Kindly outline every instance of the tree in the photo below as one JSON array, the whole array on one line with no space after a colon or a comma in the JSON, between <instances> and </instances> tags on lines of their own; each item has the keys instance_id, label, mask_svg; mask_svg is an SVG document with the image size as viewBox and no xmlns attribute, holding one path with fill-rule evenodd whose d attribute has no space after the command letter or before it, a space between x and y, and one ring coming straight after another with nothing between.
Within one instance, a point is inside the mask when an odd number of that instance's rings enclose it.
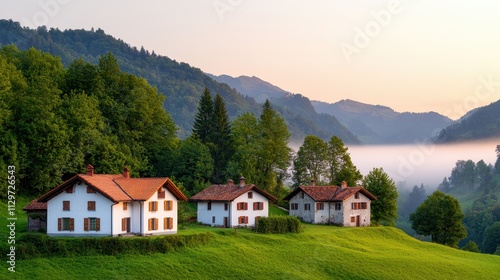
<instances>
[{"instance_id":1,"label":"tree","mask_svg":"<svg viewBox=\"0 0 500 280\"><path fill-rule=\"evenodd\" d=\"M213 116L213 127L209 138L212 145L210 145L212 157L214 162L213 179L212 179L214 183L223 183L224 178L227 174L227 170L228 164L234 152L234 144L230 121L226 110L224 101L221 96L217 94L214 101Z\"/></svg>"},{"instance_id":2,"label":"tree","mask_svg":"<svg viewBox=\"0 0 500 280\"><path fill-rule=\"evenodd\" d=\"M348 152L348 148L344 146L344 144L340 138L336 136L332 136L328 144L327 157L328 165L328 173L329 183L333 185L340 185L342 181L346 181L349 186L353 186L357 185L357 181L362 179L363 177L359 171L353 163Z\"/></svg>"},{"instance_id":3,"label":"tree","mask_svg":"<svg viewBox=\"0 0 500 280\"><path fill-rule=\"evenodd\" d=\"M317 183L321 184L322 180L326 179L327 155L328 144L324 142L320 137L309 135L305 137L303 145L299 149L293 163L294 169L294 179L298 185L303 185L310 182L313 178Z\"/></svg>"},{"instance_id":4,"label":"tree","mask_svg":"<svg viewBox=\"0 0 500 280\"><path fill-rule=\"evenodd\" d=\"M412 227L418 234L425 235L430 235L432 242L443 244L453 247L457 246L459 240L467 236L467 232L462 222L464 218L459 202L454 198L439 191L435 191L432 195L427 198L410 216L410 220L412 223Z\"/></svg>"},{"instance_id":5,"label":"tree","mask_svg":"<svg viewBox=\"0 0 500 280\"><path fill-rule=\"evenodd\" d=\"M211 133L213 118L213 103L212 98L208 89L209 88L205 88L205 89L199 103L197 115L196 113L195 117L195 121L192 129L194 134L205 144L211 142Z\"/></svg>"},{"instance_id":6,"label":"tree","mask_svg":"<svg viewBox=\"0 0 500 280\"><path fill-rule=\"evenodd\" d=\"M363 184L365 188L377 197L377 200L371 202L371 219L376 225L380 225L382 223L393 226L397 218L397 201L398 195L397 188L394 181L384 172L383 168L375 168L365 176L363 180Z\"/></svg>"},{"instance_id":7,"label":"tree","mask_svg":"<svg viewBox=\"0 0 500 280\"><path fill-rule=\"evenodd\" d=\"M420 187L419 188L416 184L410 193L409 193L407 202L401 212L405 215L408 215L415 211L416 208L425 200L427 196L424 185L422 183Z\"/></svg>"},{"instance_id":8,"label":"tree","mask_svg":"<svg viewBox=\"0 0 500 280\"><path fill-rule=\"evenodd\" d=\"M257 152L257 173L256 184L269 191L275 194L279 193L283 186L283 180L289 166L291 157L291 150L288 145L290 134L283 118L271 105L268 99L262 106L262 112L258 123L259 139L259 148Z\"/></svg>"},{"instance_id":9,"label":"tree","mask_svg":"<svg viewBox=\"0 0 500 280\"><path fill-rule=\"evenodd\" d=\"M476 180L476 172L475 163L471 160L463 161L465 160L460 160L456 162L456 166L452 170L450 180L451 185L455 188L465 188L470 189L474 188L474 184Z\"/></svg>"},{"instance_id":10,"label":"tree","mask_svg":"<svg viewBox=\"0 0 500 280\"><path fill-rule=\"evenodd\" d=\"M492 180L493 176L492 172L492 168L485 163L484 160L479 160L481 161L477 162L475 168L476 180L480 189L484 191L488 190L488 188Z\"/></svg>"},{"instance_id":11,"label":"tree","mask_svg":"<svg viewBox=\"0 0 500 280\"><path fill-rule=\"evenodd\" d=\"M474 241L471 240L470 239L464 247L462 247L462 250L473 252L479 253L480 251L477 245Z\"/></svg>"},{"instance_id":12,"label":"tree","mask_svg":"<svg viewBox=\"0 0 500 280\"><path fill-rule=\"evenodd\" d=\"M497 221L490 226L486 229L483 244L483 252L491 254L494 254L497 250L497 249L500 245L500 221Z\"/></svg>"}]
</instances>

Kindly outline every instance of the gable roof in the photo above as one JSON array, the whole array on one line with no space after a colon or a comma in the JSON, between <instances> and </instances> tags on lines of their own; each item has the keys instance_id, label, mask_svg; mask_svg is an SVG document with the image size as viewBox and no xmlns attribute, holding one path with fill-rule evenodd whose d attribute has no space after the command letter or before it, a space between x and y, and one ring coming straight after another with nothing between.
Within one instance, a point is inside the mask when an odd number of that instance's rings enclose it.
<instances>
[{"instance_id":1,"label":"gable roof","mask_svg":"<svg viewBox=\"0 0 500 280\"><path fill-rule=\"evenodd\" d=\"M121 174L78 174L63 183L45 194L38 199L39 202L46 202L55 196L61 193L66 189L72 187L75 183L82 182L93 188L107 198L114 202L125 201L132 201L134 200L141 201L149 199L158 189L164 186L179 200L187 201L187 198L168 177L160 178L131 178L125 177Z\"/></svg>"},{"instance_id":2,"label":"gable roof","mask_svg":"<svg viewBox=\"0 0 500 280\"><path fill-rule=\"evenodd\" d=\"M311 197L315 201L319 202L336 201L341 201L345 200L350 197L356 193L360 192L372 200L378 199L371 193L362 186L354 187L347 187L343 189L338 186L299 186L286 196L283 200L289 200L301 191L302 191Z\"/></svg>"},{"instance_id":3,"label":"gable roof","mask_svg":"<svg viewBox=\"0 0 500 280\"><path fill-rule=\"evenodd\" d=\"M40 198L35 198L27 205L22 209L25 211L30 211L43 210L47 210L47 203L43 202L39 202L38 199Z\"/></svg>"},{"instance_id":4,"label":"gable roof","mask_svg":"<svg viewBox=\"0 0 500 280\"><path fill-rule=\"evenodd\" d=\"M238 185L212 185L198 193L190 198L190 201L232 201L247 192L251 190L256 191L270 200L276 201L277 198L265 191L257 187L253 184L248 184L241 187Z\"/></svg>"}]
</instances>

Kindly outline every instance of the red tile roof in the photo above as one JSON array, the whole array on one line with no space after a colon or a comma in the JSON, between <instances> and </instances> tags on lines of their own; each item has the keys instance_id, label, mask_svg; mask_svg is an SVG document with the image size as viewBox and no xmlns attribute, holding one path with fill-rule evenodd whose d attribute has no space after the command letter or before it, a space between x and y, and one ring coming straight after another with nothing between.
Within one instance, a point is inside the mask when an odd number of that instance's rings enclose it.
<instances>
[{"instance_id":1,"label":"red tile roof","mask_svg":"<svg viewBox=\"0 0 500 280\"><path fill-rule=\"evenodd\" d=\"M109 199L114 202L123 201L131 201L135 200L142 201L149 199L160 187L166 187L177 199L187 201L187 198L168 177L160 178L127 178L120 174L95 174L91 175L83 174L78 174L47 193L39 198L39 202L46 202L66 189L73 186L77 182L82 181Z\"/></svg>"},{"instance_id":2,"label":"red tile roof","mask_svg":"<svg viewBox=\"0 0 500 280\"><path fill-rule=\"evenodd\" d=\"M255 191L261 194L270 200L276 201L278 199L265 191L260 189L253 184L248 184L241 187L238 185L212 185L200 192L190 198L190 201L232 201L243 194L251 190Z\"/></svg>"},{"instance_id":3,"label":"red tile roof","mask_svg":"<svg viewBox=\"0 0 500 280\"><path fill-rule=\"evenodd\" d=\"M43 210L47 210L47 203L43 202L39 202L38 199L40 198L34 198L29 204L22 209L25 211L30 211Z\"/></svg>"},{"instance_id":4,"label":"red tile roof","mask_svg":"<svg viewBox=\"0 0 500 280\"><path fill-rule=\"evenodd\" d=\"M300 191L302 191L311 197L315 201L320 201L324 202L329 201L341 201L345 200L355 194L355 193L360 192L372 200L376 200L377 198L367 190L361 186L355 187L347 187L343 189L337 186L300 186L287 195L283 200L290 200L294 196Z\"/></svg>"}]
</instances>

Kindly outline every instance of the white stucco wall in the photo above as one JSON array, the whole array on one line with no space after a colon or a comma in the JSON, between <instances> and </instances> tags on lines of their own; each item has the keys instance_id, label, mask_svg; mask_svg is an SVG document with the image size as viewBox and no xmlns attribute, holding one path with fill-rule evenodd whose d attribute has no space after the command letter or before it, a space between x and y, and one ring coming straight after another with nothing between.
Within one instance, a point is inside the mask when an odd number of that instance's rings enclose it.
<instances>
[{"instance_id":1,"label":"white stucco wall","mask_svg":"<svg viewBox=\"0 0 500 280\"><path fill-rule=\"evenodd\" d=\"M357 200L354 195L353 195L344 201L343 207L344 209L343 216L343 220L344 226L350 226L355 227L357 223L351 221L352 216L357 217L355 216L360 216L360 226L370 226L370 209L371 205L370 204L371 200L367 197L361 193L359 193L359 197ZM367 202L367 209L359 209L353 210L351 206L352 202L356 203L361 202Z\"/></svg>"},{"instance_id":2,"label":"white stucco wall","mask_svg":"<svg viewBox=\"0 0 500 280\"><path fill-rule=\"evenodd\" d=\"M295 216L303 220L304 222L313 223L315 222L315 203L313 199L308 195L301 191L300 190L289 202L289 215ZM297 203L298 205L298 209L296 210L291 210L291 204L293 203ZM310 204L310 210L305 210L305 204Z\"/></svg>"},{"instance_id":3,"label":"white stucco wall","mask_svg":"<svg viewBox=\"0 0 500 280\"><path fill-rule=\"evenodd\" d=\"M268 217L269 210L268 199L262 195L256 192L251 190L253 194L253 198L248 198L248 192L241 195L231 202L231 214L230 212L231 217L230 222L231 227L243 226L247 226L251 227L255 226L255 219L257 216L264 217ZM248 202L248 210L237 210L237 202ZM263 210L253 210L253 202L263 202ZM237 218L241 216L248 216L248 224L239 224Z\"/></svg>"},{"instance_id":4,"label":"white stucco wall","mask_svg":"<svg viewBox=\"0 0 500 280\"><path fill-rule=\"evenodd\" d=\"M229 212L230 214L229 208L230 202L211 202L211 210L208 210L208 202L204 201L198 203L198 222L208 225L215 226L224 226L224 217L229 217ZM228 210L223 210L225 209L224 205L228 203ZM215 217L215 223L213 223L213 217Z\"/></svg>"},{"instance_id":5,"label":"white stucco wall","mask_svg":"<svg viewBox=\"0 0 500 280\"><path fill-rule=\"evenodd\" d=\"M111 208L114 203L110 200L99 193L87 193L87 185L83 183L77 183L73 189L73 193L67 193L64 191L51 199L47 203L47 234L50 236L85 236L111 235ZM58 218L74 218L74 231L58 231ZM100 218L100 231L84 231L84 218ZM95 201L95 211L88 211L88 201ZM63 210L63 201L70 201L70 210L68 211Z\"/></svg>"},{"instance_id":6,"label":"white stucco wall","mask_svg":"<svg viewBox=\"0 0 500 280\"><path fill-rule=\"evenodd\" d=\"M142 213L143 217L142 224L143 234L146 235L172 234L177 233L178 213L178 203L176 198L165 188L162 189L165 191L165 198L159 199L156 191L151 198L143 202ZM158 230L148 230L148 220L151 218L155 218L159 219L158 224ZM169 230L164 229L164 217L173 218L173 228ZM149 201L158 201L158 211L149 211ZM164 200L171 200L173 204L172 205L172 210L164 211ZM140 216L135 217L140 219Z\"/></svg>"}]
</instances>

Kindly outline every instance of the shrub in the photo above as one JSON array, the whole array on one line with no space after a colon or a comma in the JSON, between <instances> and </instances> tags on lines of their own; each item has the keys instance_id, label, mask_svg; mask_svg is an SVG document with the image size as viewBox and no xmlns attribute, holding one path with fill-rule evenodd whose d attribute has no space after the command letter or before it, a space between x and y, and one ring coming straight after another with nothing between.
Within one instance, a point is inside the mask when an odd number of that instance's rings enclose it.
<instances>
[{"instance_id":1,"label":"shrub","mask_svg":"<svg viewBox=\"0 0 500 280\"><path fill-rule=\"evenodd\" d=\"M301 224L300 220L293 216L273 216L269 217L264 217L258 220L256 227L256 231L260 233L272 233L276 234L289 233L298 233L302 231Z\"/></svg>"}]
</instances>

